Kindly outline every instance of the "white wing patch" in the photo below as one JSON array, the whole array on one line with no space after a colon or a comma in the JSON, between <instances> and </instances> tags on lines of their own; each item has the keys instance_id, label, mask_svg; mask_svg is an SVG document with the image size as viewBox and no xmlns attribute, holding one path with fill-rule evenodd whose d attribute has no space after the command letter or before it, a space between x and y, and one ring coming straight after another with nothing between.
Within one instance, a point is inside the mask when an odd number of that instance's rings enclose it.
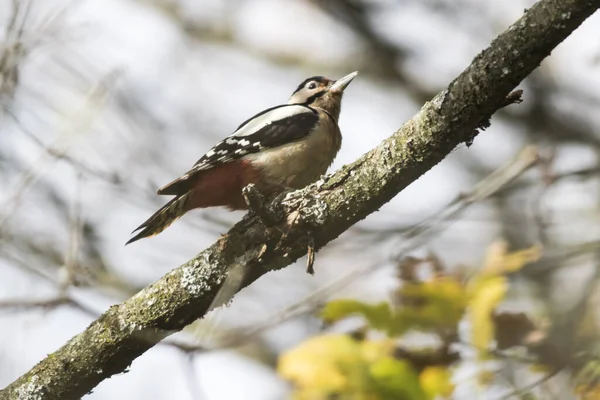
<instances>
[{"instance_id":1,"label":"white wing patch","mask_svg":"<svg viewBox=\"0 0 600 400\"><path fill-rule=\"evenodd\" d=\"M314 114L313 110L303 105L293 104L275 108L259 116L252 119L241 127L231 135L216 145L210 150L196 163L191 171L199 171L209 169L213 167L217 164L228 162L253 153L260 152L263 148L262 140L273 142L273 137L257 137L261 135L252 136L260 131L274 122L278 122L297 115L306 114ZM180 178L187 179L191 173L188 173Z\"/></svg>"},{"instance_id":2,"label":"white wing patch","mask_svg":"<svg viewBox=\"0 0 600 400\"><path fill-rule=\"evenodd\" d=\"M311 113L312 111L307 107L300 105L289 105L274 109L250 121L241 127L230 136L248 136L253 134L268 125L273 121L281 120L296 115L304 113Z\"/></svg>"}]
</instances>

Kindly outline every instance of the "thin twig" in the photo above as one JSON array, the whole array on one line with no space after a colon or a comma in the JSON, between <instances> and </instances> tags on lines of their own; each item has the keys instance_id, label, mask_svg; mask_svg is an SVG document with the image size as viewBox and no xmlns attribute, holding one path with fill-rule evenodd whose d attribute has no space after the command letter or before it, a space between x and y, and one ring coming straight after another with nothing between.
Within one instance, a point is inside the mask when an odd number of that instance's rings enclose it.
<instances>
[{"instance_id":1,"label":"thin twig","mask_svg":"<svg viewBox=\"0 0 600 400\"><path fill-rule=\"evenodd\" d=\"M307 251L307 259L306 272L311 275L314 275L314 268L315 250L315 246L314 239L310 236L308 240Z\"/></svg>"},{"instance_id":2,"label":"thin twig","mask_svg":"<svg viewBox=\"0 0 600 400\"><path fill-rule=\"evenodd\" d=\"M88 126L99 111L113 84L116 77L114 74L109 74L90 90L83 103L83 107L75 112L68 127L60 132L57 143L62 142L63 146L59 153L66 154L72 142L72 138L76 137L80 130L84 129ZM45 171L46 171L54 158L50 156L48 152L44 152L37 160L28 171L24 172L21 178L12 191L12 192L0 207L3 211L3 215L0 215L0 237L8 220L14 215L16 210L21 203L20 200L26 191L39 177Z\"/></svg>"},{"instance_id":3,"label":"thin twig","mask_svg":"<svg viewBox=\"0 0 600 400\"><path fill-rule=\"evenodd\" d=\"M555 377L562 369L562 368L557 368L549 372L539 379L525 386L507 394L499 397L495 400L507 400L513 397L525 394L530 392L537 387Z\"/></svg>"}]
</instances>

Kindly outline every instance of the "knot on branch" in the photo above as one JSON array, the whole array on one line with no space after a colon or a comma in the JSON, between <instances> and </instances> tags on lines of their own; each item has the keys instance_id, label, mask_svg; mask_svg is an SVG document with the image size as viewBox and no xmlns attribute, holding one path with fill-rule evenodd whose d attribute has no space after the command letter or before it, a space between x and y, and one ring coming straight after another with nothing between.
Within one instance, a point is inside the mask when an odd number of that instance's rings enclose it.
<instances>
[{"instance_id":1,"label":"knot on branch","mask_svg":"<svg viewBox=\"0 0 600 400\"><path fill-rule=\"evenodd\" d=\"M464 142L468 148L473 144L474 138L478 135L480 131L484 131L491 126L491 121L492 113L483 118L478 126L469 136ZM519 89L511 92L504 98L501 104L497 108L494 112L499 109L504 108L510 105L514 104L518 104L522 103L523 90Z\"/></svg>"},{"instance_id":2,"label":"knot on branch","mask_svg":"<svg viewBox=\"0 0 600 400\"><path fill-rule=\"evenodd\" d=\"M328 204L322 199L323 194L320 192L320 188L324 185L325 181L321 179L316 182L302 189L292 192L286 193L281 201L281 205L286 215L288 215L288 223L295 222L299 219L310 226L318 226L324 224L328 215Z\"/></svg>"}]
</instances>

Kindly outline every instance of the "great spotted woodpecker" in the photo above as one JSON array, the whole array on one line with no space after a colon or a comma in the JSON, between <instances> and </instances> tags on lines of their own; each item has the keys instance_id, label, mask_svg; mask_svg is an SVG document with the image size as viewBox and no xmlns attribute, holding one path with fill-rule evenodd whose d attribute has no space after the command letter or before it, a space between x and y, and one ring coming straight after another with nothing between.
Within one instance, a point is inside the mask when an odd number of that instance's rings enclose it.
<instances>
[{"instance_id":1,"label":"great spotted woodpecker","mask_svg":"<svg viewBox=\"0 0 600 400\"><path fill-rule=\"evenodd\" d=\"M342 138L338 124L343 92L358 73L354 72L336 81L319 76L308 78L299 85L286 104L266 109L241 124L234 133L216 145L197 161L191 169L180 177L158 190L158 194L176 196L133 231L140 231L126 244L160 233L189 210L214 206L225 206L232 210L248 209L241 190L251 182L263 195L268 196L289 189L300 189L318 180L332 163L340 148Z\"/></svg>"}]
</instances>

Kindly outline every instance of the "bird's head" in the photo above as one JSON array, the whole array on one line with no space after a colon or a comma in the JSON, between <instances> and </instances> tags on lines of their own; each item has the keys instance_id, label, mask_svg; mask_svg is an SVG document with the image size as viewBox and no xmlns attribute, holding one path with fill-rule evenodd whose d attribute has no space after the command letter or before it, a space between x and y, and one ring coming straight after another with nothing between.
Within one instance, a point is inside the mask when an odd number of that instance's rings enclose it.
<instances>
[{"instance_id":1,"label":"bird's head","mask_svg":"<svg viewBox=\"0 0 600 400\"><path fill-rule=\"evenodd\" d=\"M324 110L331 114L336 120L339 116L342 96L345 89L356 76L359 72L354 72L335 81L321 76L317 76L306 79L301 83L289 99L289 104L303 104L315 108L319 108Z\"/></svg>"}]
</instances>

